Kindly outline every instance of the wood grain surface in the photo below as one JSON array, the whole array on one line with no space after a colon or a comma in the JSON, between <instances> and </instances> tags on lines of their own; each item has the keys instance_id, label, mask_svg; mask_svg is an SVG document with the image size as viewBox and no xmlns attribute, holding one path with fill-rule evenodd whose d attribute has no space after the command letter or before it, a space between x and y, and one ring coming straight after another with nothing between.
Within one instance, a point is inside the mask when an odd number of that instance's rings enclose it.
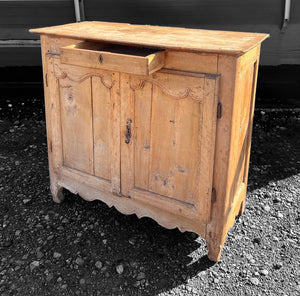
<instances>
[{"instance_id":1,"label":"wood grain surface","mask_svg":"<svg viewBox=\"0 0 300 296\"><path fill-rule=\"evenodd\" d=\"M244 53L251 49L268 37L268 34L256 33L247 33L223 31L203 30L154 26L135 25L120 23L98 22L82 22L80 23L74 23L63 25L30 30L31 32L39 34L49 34L88 40L95 40L123 44L143 46L190 51L197 51L208 52L225 53L235 55L239 55Z\"/></svg>"}]
</instances>

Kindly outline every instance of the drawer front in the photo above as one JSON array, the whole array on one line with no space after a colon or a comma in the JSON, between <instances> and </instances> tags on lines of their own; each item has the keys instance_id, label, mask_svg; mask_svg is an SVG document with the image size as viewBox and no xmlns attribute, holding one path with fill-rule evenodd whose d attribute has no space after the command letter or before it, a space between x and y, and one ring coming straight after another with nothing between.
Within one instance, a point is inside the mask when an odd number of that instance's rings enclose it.
<instances>
[{"instance_id":1,"label":"drawer front","mask_svg":"<svg viewBox=\"0 0 300 296\"><path fill-rule=\"evenodd\" d=\"M76 44L60 48L60 55L61 63L65 64L81 66L90 68L94 68L141 75L148 75L162 68L165 62L165 52L152 49L140 48L127 46L88 42L83 42Z\"/></svg>"}]
</instances>

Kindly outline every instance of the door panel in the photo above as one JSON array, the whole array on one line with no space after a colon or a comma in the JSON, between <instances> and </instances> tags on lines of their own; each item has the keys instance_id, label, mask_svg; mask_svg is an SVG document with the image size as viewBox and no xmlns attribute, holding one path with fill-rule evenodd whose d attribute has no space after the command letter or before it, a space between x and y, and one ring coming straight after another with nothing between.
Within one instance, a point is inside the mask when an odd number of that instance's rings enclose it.
<instances>
[{"instance_id":1,"label":"door panel","mask_svg":"<svg viewBox=\"0 0 300 296\"><path fill-rule=\"evenodd\" d=\"M198 101L194 101L192 98L175 99L163 93L159 87L153 85L151 129L150 156L149 181L149 187L144 189L189 203L193 203L194 180L197 174L197 159L198 150L199 120L201 106Z\"/></svg>"},{"instance_id":2,"label":"door panel","mask_svg":"<svg viewBox=\"0 0 300 296\"><path fill-rule=\"evenodd\" d=\"M77 169L81 171L93 174L93 140L92 117L91 85L90 77L83 81L76 82L67 78L62 82L60 82L60 93L61 115L62 134L63 142L63 161L66 166Z\"/></svg>"},{"instance_id":3,"label":"door panel","mask_svg":"<svg viewBox=\"0 0 300 296\"><path fill-rule=\"evenodd\" d=\"M58 60L54 62L54 73L56 77L60 92L60 109L63 149L63 165L95 176L99 178L99 182L112 182L112 187L114 192L119 193L120 183L120 148L117 135L120 133L118 120L114 119L113 110L118 104L119 97L115 94L119 92L119 74L109 71L97 70L76 66L60 64ZM113 137L116 145L111 144Z\"/></svg>"},{"instance_id":4,"label":"door panel","mask_svg":"<svg viewBox=\"0 0 300 296\"><path fill-rule=\"evenodd\" d=\"M122 127L125 120L131 118L131 141L127 144L122 139L122 194L153 204L157 203L168 208L172 207L185 215L194 211L205 220L209 212L205 212L210 206L209 199L211 192L216 122L217 96L218 77L214 76L207 77L202 74L163 70L149 76L135 76L131 75L123 76L123 83L127 82L130 87L129 94L122 96ZM134 174L126 174L125 170L134 170Z\"/></svg>"}]
</instances>

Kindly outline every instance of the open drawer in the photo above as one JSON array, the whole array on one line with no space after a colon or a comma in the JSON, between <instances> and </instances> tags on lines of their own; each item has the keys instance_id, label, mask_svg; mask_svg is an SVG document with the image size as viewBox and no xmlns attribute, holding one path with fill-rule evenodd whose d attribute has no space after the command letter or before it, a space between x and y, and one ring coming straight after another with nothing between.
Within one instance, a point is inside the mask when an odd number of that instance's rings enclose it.
<instances>
[{"instance_id":1,"label":"open drawer","mask_svg":"<svg viewBox=\"0 0 300 296\"><path fill-rule=\"evenodd\" d=\"M165 52L155 49L122 45L90 42L83 42L76 44L60 48L60 55L61 63L108 70L140 75L148 75L162 68L165 62Z\"/></svg>"}]
</instances>

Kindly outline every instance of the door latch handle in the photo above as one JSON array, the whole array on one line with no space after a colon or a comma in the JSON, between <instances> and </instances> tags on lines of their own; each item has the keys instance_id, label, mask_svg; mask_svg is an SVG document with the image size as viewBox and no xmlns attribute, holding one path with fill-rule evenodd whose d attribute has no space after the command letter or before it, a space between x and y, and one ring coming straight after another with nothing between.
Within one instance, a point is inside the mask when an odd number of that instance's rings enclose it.
<instances>
[{"instance_id":1,"label":"door latch handle","mask_svg":"<svg viewBox=\"0 0 300 296\"><path fill-rule=\"evenodd\" d=\"M131 139L131 127L132 119L128 118L130 119L127 119L126 124L126 131L125 138L126 136L125 143L128 144L129 144Z\"/></svg>"}]
</instances>

